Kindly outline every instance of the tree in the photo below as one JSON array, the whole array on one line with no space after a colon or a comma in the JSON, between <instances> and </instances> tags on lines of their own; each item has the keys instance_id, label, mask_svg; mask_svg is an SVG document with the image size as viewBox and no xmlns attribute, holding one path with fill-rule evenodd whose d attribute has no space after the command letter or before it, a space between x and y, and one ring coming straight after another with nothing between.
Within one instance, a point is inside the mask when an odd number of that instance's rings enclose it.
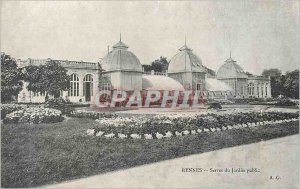
<instances>
[{"instance_id":1,"label":"tree","mask_svg":"<svg viewBox=\"0 0 300 189\"><path fill-rule=\"evenodd\" d=\"M146 64L148 65L143 65L143 66L145 72L150 72L152 69L152 65L150 65Z\"/></svg>"},{"instance_id":2,"label":"tree","mask_svg":"<svg viewBox=\"0 0 300 189\"><path fill-rule=\"evenodd\" d=\"M48 95L54 95L54 98L58 98L60 95L60 91L65 91L69 89L69 84L70 78L68 74L67 76L67 71L63 66L62 68L61 64L53 60L49 61L44 65L34 66L29 66L25 67L25 72L24 70L25 77L25 81L29 82L27 89L34 92L45 92L46 94L46 100L48 97Z\"/></svg>"},{"instance_id":3,"label":"tree","mask_svg":"<svg viewBox=\"0 0 300 189\"><path fill-rule=\"evenodd\" d=\"M168 62L166 57L162 57L161 55L160 59L158 59L152 62L152 64L151 64L154 71L157 72L165 72L168 68L169 63Z\"/></svg>"},{"instance_id":4,"label":"tree","mask_svg":"<svg viewBox=\"0 0 300 189\"><path fill-rule=\"evenodd\" d=\"M279 77L283 74L282 73L279 69L273 68L272 69L264 70L263 69L262 75L268 77L268 76L277 78L281 78Z\"/></svg>"},{"instance_id":5,"label":"tree","mask_svg":"<svg viewBox=\"0 0 300 189\"><path fill-rule=\"evenodd\" d=\"M152 70L154 70L156 72L166 72L166 71L168 68L169 62L168 62L166 57L162 57L162 56L158 59L157 59L150 64L152 65L143 65L144 69L144 71L148 72Z\"/></svg>"},{"instance_id":6,"label":"tree","mask_svg":"<svg viewBox=\"0 0 300 189\"><path fill-rule=\"evenodd\" d=\"M273 97L277 97L280 95L284 95L288 97L299 99L299 70L295 70L291 72L288 72L284 75L282 75L282 72L278 69L270 69L268 70L264 70L262 74L262 75L266 76L270 76L271 80L271 87L272 95Z\"/></svg>"},{"instance_id":7,"label":"tree","mask_svg":"<svg viewBox=\"0 0 300 189\"><path fill-rule=\"evenodd\" d=\"M281 83L283 79L284 81L284 76L280 76L279 78L273 77L270 78L271 88L271 93L272 97L278 97L278 96L283 94L282 88L282 84Z\"/></svg>"},{"instance_id":8,"label":"tree","mask_svg":"<svg viewBox=\"0 0 300 189\"><path fill-rule=\"evenodd\" d=\"M246 72L246 75L249 77L253 77L254 75L252 73L248 72Z\"/></svg>"},{"instance_id":9,"label":"tree","mask_svg":"<svg viewBox=\"0 0 300 189\"><path fill-rule=\"evenodd\" d=\"M282 94L283 94L283 88L282 84L284 79L285 79L283 75L282 77L282 72L278 69L274 68L272 69L264 70L262 73L262 75L266 77L270 77L271 87L271 93L272 97L277 97Z\"/></svg>"},{"instance_id":10,"label":"tree","mask_svg":"<svg viewBox=\"0 0 300 189\"><path fill-rule=\"evenodd\" d=\"M23 85L22 79L23 77L21 70L18 67L16 62L11 56L1 52L1 102L8 102L13 100L18 94L22 89Z\"/></svg>"},{"instance_id":11,"label":"tree","mask_svg":"<svg viewBox=\"0 0 300 189\"><path fill-rule=\"evenodd\" d=\"M291 72L287 72L284 79L283 84L282 82L283 88L285 93L284 94L289 97L299 99L299 70L295 70Z\"/></svg>"},{"instance_id":12,"label":"tree","mask_svg":"<svg viewBox=\"0 0 300 189\"><path fill-rule=\"evenodd\" d=\"M27 89L34 92L46 92L42 90L43 88L41 81L40 83L42 76L42 69L41 71L40 66L36 66L31 65L24 67L22 70L24 74L24 81L28 82Z\"/></svg>"}]
</instances>

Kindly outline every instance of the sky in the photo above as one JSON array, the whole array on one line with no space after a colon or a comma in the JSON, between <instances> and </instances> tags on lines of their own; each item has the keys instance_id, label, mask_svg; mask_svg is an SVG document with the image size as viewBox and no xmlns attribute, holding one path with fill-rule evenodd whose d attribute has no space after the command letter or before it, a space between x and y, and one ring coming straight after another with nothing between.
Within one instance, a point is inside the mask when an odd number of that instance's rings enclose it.
<instances>
[{"instance_id":1,"label":"sky","mask_svg":"<svg viewBox=\"0 0 300 189\"><path fill-rule=\"evenodd\" d=\"M206 1L145 1L141 2L135 1L53 1L2 1L1 8L1 50L17 59L38 58L49 58L66 60L89 61L96 62L106 55L108 46L112 46L119 41L119 36L122 32L122 40L139 59L142 64L148 64L164 55L169 60L177 53L179 48L184 45L186 37L186 43L201 60L205 66L217 70L229 56L231 50L232 57L244 70L259 75L264 69L279 68L284 72L299 69L299 28L299 1L293 0L268 0L250 1L246 0L218 1L208 0Z\"/></svg>"}]
</instances>

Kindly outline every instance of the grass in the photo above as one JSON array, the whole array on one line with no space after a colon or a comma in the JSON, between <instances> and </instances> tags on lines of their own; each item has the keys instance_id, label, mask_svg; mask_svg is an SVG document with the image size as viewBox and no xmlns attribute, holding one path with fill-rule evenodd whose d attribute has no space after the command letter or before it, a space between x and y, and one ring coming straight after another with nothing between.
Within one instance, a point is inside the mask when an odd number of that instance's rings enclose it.
<instances>
[{"instance_id":1,"label":"grass","mask_svg":"<svg viewBox=\"0 0 300 189\"><path fill-rule=\"evenodd\" d=\"M131 167L192 154L205 152L238 145L251 143L294 134L298 133L298 121L292 123L267 126L263 126L253 129L245 128L238 130L230 130L221 132L209 133L159 140L137 140L105 139L97 137L86 136L86 130L96 125L95 121L88 119L71 118L61 123L32 125L28 124L2 124L1 133L2 152L1 153L2 163L1 176L1 187L33 187L97 174Z\"/></svg>"}]
</instances>

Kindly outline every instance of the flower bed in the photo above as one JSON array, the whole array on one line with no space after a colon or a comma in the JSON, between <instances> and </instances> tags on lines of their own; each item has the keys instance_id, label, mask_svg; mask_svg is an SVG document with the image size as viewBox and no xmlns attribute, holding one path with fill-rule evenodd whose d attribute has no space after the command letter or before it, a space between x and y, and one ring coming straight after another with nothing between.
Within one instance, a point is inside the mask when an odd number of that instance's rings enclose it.
<instances>
[{"instance_id":1,"label":"flower bed","mask_svg":"<svg viewBox=\"0 0 300 189\"><path fill-rule=\"evenodd\" d=\"M27 108L20 110L15 111L9 114L4 118L3 122L6 123L36 123L34 124L41 123L52 123L59 122L63 120L62 114L60 110L58 110L47 108L31 107L33 108Z\"/></svg>"},{"instance_id":2,"label":"flower bed","mask_svg":"<svg viewBox=\"0 0 300 189\"><path fill-rule=\"evenodd\" d=\"M28 106L24 105L16 104L2 104L1 107L1 119L3 119L7 116L6 115L11 113L15 111L24 109Z\"/></svg>"},{"instance_id":3,"label":"flower bed","mask_svg":"<svg viewBox=\"0 0 300 189\"><path fill-rule=\"evenodd\" d=\"M272 124L298 120L300 114L296 113L268 112L262 113L252 112L250 113L227 114L221 115L215 114L197 115L199 116L191 115L181 115L155 116L151 118L142 117L138 118L127 118L105 119L96 120L100 126L96 128L92 128L87 130L88 135L102 136L106 138L131 138L138 139L143 138L147 139L158 138L168 138L174 136L191 135L204 132L214 132L224 130L237 129L247 127L251 128L259 125Z\"/></svg>"},{"instance_id":4,"label":"flower bed","mask_svg":"<svg viewBox=\"0 0 300 189\"><path fill-rule=\"evenodd\" d=\"M117 115L113 113L101 112L88 111L82 110L75 110L71 112L67 115L71 117L82 118L88 118L92 119L107 118L113 118L117 117Z\"/></svg>"},{"instance_id":5,"label":"flower bed","mask_svg":"<svg viewBox=\"0 0 300 189\"><path fill-rule=\"evenodd\" d=\"M50 108L59 110L63 113L61 114L68 114L75 109L72 106L71 108L71 103L65 100L61 97L59 98L55 98L46 100L45 104L44 105L45 108Z\"/></svg>"}]
</instances>

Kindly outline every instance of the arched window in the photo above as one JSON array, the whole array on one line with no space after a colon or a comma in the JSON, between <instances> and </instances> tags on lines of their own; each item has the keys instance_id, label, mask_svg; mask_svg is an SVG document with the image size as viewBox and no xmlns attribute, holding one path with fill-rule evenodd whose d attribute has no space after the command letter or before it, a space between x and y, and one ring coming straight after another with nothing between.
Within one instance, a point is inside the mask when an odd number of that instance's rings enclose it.
<instances>
[{"instance_id":1,"label":"arched window","mask_svg":"<svg viewBox=\"0 0 300 189\"><path fill-rule=\"evenodd\" d=\"M93 78L91 74L87 74L84 78L84 80L82 81L87 82L92 82L93 80Z\"/></svg>"},{"instance_id":2,"label":"arched window","mask_svg":"<svg viewBox=\"0 0 300 189\"><path fill-rule=\"evenodd\" d=\"M85 96L89 95L87 96L93 96L93 78L91 74L88 74L84 77L83 82L83 95Z\"/></svg>"},{"instance_id":3,"label":"arched window","mask_svg":"<svg viewBox=\"0 0 300 189\"><path fill-rule=\"evenodd\" d=\"M79 96L79 79L77 75L76 74L72 74L70 80L70 87L68 95L71 96Z\"/></svg>"}]
</instances>

